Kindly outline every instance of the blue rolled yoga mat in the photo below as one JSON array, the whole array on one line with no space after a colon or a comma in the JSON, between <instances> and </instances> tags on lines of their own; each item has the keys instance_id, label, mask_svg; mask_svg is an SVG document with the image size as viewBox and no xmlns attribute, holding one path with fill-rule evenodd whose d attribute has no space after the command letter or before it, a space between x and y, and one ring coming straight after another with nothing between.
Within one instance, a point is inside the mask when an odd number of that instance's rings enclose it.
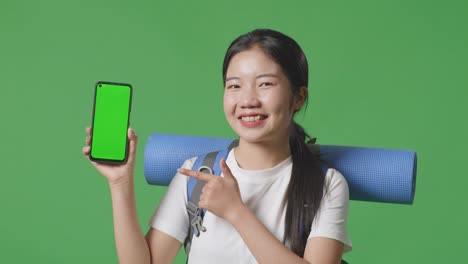
<instances>
[{"instance_id":1,"label":"blue rolled yoga mat","mask_svg":"<svg viewBox=\"0 0 468 264\"><path fill-rule=\"evenodd\" d=\"M321 157L343 174L349 186L351 200L409 204L413 203L415 191L417 160L416 151L376 148L324 145L318 145ZM166 134L158 134L154 133L149 136L145 149L144 166L144 172L147 183L155 185L168 185L178 169L186 159L222 149L226 149L233 140L228 138L220 138Z\"/></svg>"}]
</instances>

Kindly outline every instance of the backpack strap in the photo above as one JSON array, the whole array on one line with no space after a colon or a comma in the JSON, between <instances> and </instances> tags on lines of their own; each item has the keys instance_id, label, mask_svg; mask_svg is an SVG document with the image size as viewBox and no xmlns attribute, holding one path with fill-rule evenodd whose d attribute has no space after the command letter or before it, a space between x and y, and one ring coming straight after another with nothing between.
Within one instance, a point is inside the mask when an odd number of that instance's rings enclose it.
<instances>
[{"instance_id":1,"label":"backpack strap","mask_svg":"<svg viewBox=\"0 0 468 264\"><path fill-rule=\"evenodd\" d=\"M202 232L206 232L207 228L203 226L203 220L206 210L199 208L198 204L199 204L201 193L205 183L204 181L199 181L193 178L189 178L187 185L187 209L189 217L189 226L188 235L184 243L185 250L188 257L190 251L193 235L198 237ZM205 155L202 155L197 158L192 168L194 170L219 176L221 172L219 165L221 158L226 159L231 149L238 145L238 140L234 140L227 149L211 152Z\"/></svg>"}]
</instances>

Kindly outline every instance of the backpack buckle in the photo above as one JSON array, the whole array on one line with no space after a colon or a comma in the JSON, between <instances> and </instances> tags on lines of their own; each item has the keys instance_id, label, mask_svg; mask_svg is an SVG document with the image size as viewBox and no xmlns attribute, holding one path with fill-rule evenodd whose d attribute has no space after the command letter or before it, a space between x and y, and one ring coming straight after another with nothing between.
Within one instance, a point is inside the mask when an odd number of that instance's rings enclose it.
<instances>
[{"instance_id":1,"label":"backpack buckle","mask_svg":"<svg viewBox=\"0 0 468 264\"><path fill-rule=\"evenodd\" d=\"M201 167L197 170L200 172L203 172L209 174L214 174L212 168L211 168L207 166L199 166Z\"/></svg>"},{"instance_id":2,"label":"backpack buckle","mask_svg":"<svg viewBox=\"0 0 468 264\"><path fill-rule=\"evenodd\" d=\"M200 232L205 232L207 231L206 227L203 226L203 219L201 215L202 210L192 202L188 202L187 207L188 211L193 217L190 223L197 237L202 233Z\"/></svg>"}]
</instances>

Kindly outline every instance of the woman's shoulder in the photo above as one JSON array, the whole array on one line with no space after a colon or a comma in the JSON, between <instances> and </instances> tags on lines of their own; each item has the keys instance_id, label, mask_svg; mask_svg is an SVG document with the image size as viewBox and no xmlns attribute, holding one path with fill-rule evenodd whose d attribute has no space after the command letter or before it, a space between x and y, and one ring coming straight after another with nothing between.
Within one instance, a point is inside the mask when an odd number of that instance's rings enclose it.
<instances>
[{"instance_id":1,"label":"woman's shoulder","mask_svg":"<svg viewBox=\"0 0 468 264\"><path fill-rule=\"evenodd\" d=\"M192 169L195 162L197 158L196 156L194 157L192 157L185 160L184 161L181 167L181 168L188 169Z\"/></svg>"},{"instance_id":2,"label":"woman's shoulder","mask_svg":"<svg viewBox=\"0 0 468 264\"><path fill-rule=\"evenodd\" d=\"M178 172L176 172L170 183L169 187L171 187L173 185L182 185L186 186L187 183L189 179L190 178ZM192 170L197 157L192 157L185 160L184 161L180 166L180 168L182 168Z\"/></svg>"},{"instance_id":3,"label":"woman's shoulder","mask_svg":"<svg viewBox=\"0 0 468 264\"><path fill-rule=\"evenodd\" d=\"M341 172L334 168L329 168L325 176L325 184L326 192L339 192L349 194L349 187L347 182L346 179Z\"/></svg>"}]
</instances>

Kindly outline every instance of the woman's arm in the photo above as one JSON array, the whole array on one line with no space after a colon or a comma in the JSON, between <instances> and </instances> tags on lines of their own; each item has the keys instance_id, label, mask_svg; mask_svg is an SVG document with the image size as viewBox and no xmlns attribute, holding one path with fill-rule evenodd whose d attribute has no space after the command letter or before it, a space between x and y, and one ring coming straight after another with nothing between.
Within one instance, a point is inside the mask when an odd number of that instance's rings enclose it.
<instances>
[{"instance_id":1,"label":"woman's arm","mask_svg":"<svg viewBox=\"0 0 468 264\"><path fill-rule=\"evenodd\" d=\"M150 228L145 238L142 232L139 225L137 216L133 180L131 182L111 185L110 186L112 197L114 227L115 241L119 263L123 264L127 263L132 264L138 263L145 264L161 264L172 263L181 247L181 243L176 239L156 229Z\"/></svg>"},{"instance_id":2,"label":"woman's arm","mask_svg":"<svg viewBox=\"0 0 468 264\"><path fill-rule=\"evenodd\" d=\"M333 263L340 264L343 253L343 243L337 240L329 238L321 237L315 237L309 239L306 245L304 257L309 263Z\"/></svg>"},{"instance_id":3,"label":"woman's arm","mask_svg":"<svg viewBox=\"0 0 468 264\"><path fill-rule=\"evenodd\" d=\"M234 210L227 220L233 225L259 263L289 263L336 264L340 263L343 250L343 244L339 241L333 239L317 237L309 239L306 246L304 258L301 258L291 251L278 240L256 217L247 206L241 206L236 210Z\"/></svg>"},{"instance_id":4,"label":"woman's arm","mask_svg":"<svg viewBox=\"0 0 468 264\"><path fill-rule=\"evenodd\" d=\"M117 252L119 263L145 264L154 263L172 263L181 245L179 241L172 237L156 230L150 229L145 239L138 222L134 190L134 169L138 137L131 128L128 129L129 147L129 154L127 162L123 164L117 165L93 162L89 159L91 136L91 127L86 127L86 145L83 149L83 153L93 165L108 181L111 192L113 210L114 232Z\"/></svg>"},{"instance_id":5,"label":"woman's arm","mask_svg":"<svg viewBox=\"0 0 468 264\"><path fill-rule=\"evenodd\" d=\"M292 252L277 239L258 219L250 210L250 209L243 205L236 210L233 210L229 217L226 220L231 223L238 232L256 259L258 263L271 263L269 264L278 263L309 263Z\"/></svg>"},{"instance_id":6,"label":"woman's arm","mask_svg":"<svg viewBox=\"0 0 468 264\"><path fill-rule=\"evenodd\" d=\"M134 191L133 177L129 177L130 181L117 184L109 184L111 192L113 212L114 232L116 247L119 263L123 264L128 263L134 263L149 264L151 263L149 247L141 230L138 222Z\"/></svg>"},{"instance_id":7,"label":"woman's arm","mask_svg":"<svg viewBox=\"0 0 468 264\"><path fill-rule=\"evenodd\" d=\"M146 239L150 249L151 257L151 263L162 264L169 264L173 262L182 244L182 243L173 237L168 235L161 231L151 227L146 236Z\"/></svg>"}]
</instances>

